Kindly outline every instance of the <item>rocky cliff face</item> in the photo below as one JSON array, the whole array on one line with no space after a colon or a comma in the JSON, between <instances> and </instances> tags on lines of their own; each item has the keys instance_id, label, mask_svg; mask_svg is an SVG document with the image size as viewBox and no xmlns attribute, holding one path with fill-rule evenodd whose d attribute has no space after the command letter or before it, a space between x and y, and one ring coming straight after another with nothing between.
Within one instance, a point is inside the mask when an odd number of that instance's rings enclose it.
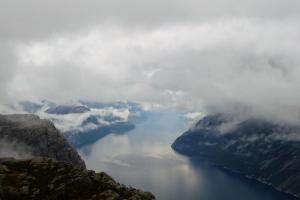
<instances>
[{"instance_id":1,"label":"rocky cliff face","mask_svg":"<svg viewBox=\"0 0 300 200\"><path fill-rule=\"evenodd\" d=\"M250 119L239 121L234 120L233 118L222 115L214 115L206 117L199 121L196 125L181 136L173 143L172 148L178 152L193 157L201 157L217 165L225 167L233 171L244 174L247 177L255 179L272 186L281 191L300 197L300 128L281 124L276 124L267 121L256 119Z\"/></svg>"},{"instance_id":2,"label":"rocky cliff face","mask_svg":"<svg viewBox=\"0 0 300 200\"><path fill-rule=\"evenodd\" d=\"M5 200L13 200L20 199L25 200L29 199L34 200L55 200L59 199L70 200L119 200L123 199L134 200L151 200L155 199L152 194L135 189L126 187L114 181L111 177L104 173L96 173L92 171L76 167L70 163L57 161L47 158L36 158L34 159L26 160L4 159L0 159L0 199Z\"/></svg>"},{"instance_id":3,"label":"rocky cliff face","mask_svg":"<svg viewBox=\"0 0 300 200\"><path fill-rule=\"evenodd\" d=\"M22 115L0 115L0 141L5 141L5 143L14 144L14 146L26 146L26 153L31 155L34 157L47 157L55 159L59 161L66 161L71 163L81 168L85 168L85 164L76 151L68 142L59 132L50 121L46 120L42 120L37 116L29 114ZM14 149L17 150L22 151L22 149L18 149Z\"/></svg>"}]
</instances>

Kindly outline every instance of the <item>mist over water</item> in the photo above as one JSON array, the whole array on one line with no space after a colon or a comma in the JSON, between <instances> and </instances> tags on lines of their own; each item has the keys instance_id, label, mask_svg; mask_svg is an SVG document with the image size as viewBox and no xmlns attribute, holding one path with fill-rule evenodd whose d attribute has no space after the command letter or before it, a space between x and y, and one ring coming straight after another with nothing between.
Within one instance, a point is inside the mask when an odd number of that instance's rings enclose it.
<instances>
[{"instance_id":1,"label":"mist over water","mask_svg":"<svg viewBox=\"0 0 300 200\"><path fill-rule=\"evenodd\" d=\"M218 200L222 199L227 200L241 199L246 200L288 200L292 198L276 191L264 185L224 171L210 165L202 161L192 160L177 154L170 147L173 141L188 128L188 123L183 117L182 113L153 113L149 115L148 119L138 124L134 130L127 134L119 135L110 135L100 140L93 145L80 150L80 153L85 161L88 168L98 171L104 171L110 174L119 182L152 192L159 200L166 200L170 199L177 200L187 199L192 200Z\"/></svg>"}]
</instances>

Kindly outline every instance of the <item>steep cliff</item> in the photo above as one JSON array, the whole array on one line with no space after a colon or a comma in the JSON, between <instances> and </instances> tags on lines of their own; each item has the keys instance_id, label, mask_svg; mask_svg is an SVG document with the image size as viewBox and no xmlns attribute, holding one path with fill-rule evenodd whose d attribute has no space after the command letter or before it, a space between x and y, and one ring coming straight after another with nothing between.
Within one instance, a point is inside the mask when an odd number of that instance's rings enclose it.
<instances>
[{"instance_id":1,"label":"steep cliff","mask_svg":"<svg viewBox=\"0 0 300 200\"><path fill-rule=\"evenodd\" d=\"M54 126L50 121L41 119L37 116L29 114L17 114L15 115L0 115L0 141L7 143L11 143L16 144L13 146L19 146L21 145L26 147L26 153L32 155L32 157L47 157L55 159L59 161L66 161L71 163L81 168L85 168L85 164L77 152L69 143L60 133ZM23 151L16 148L15 150Z\"/></svg>"},{"instance_id":2,"label":"steep cliff","mask_svg":"<svg viewBox=\"0 0 300 200\"><path fill-rule=\"evenodd\" d=\"M193 157L200 157L217 165L222 166L236 172L243 174L248 177L255 179L272 186L278 190L300 197L300 127L283 124L279 124L259 119L246 119L239 121L234 118L218 114L206 117L201 120L193 127L181 136L172 144L172 148L178 152Z\"/></svg>"}]
</instances>

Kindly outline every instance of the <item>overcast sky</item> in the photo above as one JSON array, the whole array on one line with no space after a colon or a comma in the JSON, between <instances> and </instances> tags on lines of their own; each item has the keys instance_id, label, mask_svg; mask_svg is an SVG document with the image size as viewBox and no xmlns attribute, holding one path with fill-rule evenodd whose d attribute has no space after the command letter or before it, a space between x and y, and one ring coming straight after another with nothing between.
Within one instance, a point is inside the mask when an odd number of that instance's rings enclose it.
<instances>
[{"instance_id":1,"label":"overcast sky","mask_svg":"<svg viewBox=\"0 0 300 200\"><path fill-rule=\"evenodd\" d=\"M30 99L34 100L45 99L64 101L79 99L86 99L104 101L127 100L157 104L169 109L190 110L212 112L231 111L291 119L298 122L300 118L300 0L294 0L208 0L105 0L44 0L0 0L0 100L2 104L18 100Z\"/></svg>"}]
</instances>

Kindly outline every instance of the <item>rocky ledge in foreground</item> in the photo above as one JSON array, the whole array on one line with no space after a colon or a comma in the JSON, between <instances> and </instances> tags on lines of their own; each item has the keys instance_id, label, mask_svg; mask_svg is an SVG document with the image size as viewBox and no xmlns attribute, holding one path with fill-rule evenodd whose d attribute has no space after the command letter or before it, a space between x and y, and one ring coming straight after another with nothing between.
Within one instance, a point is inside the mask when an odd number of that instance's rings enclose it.
<instances>
[{"instance_id":1,"label":"rocky ledge in foreground","mask_svg":"<svg viewBox=\"0 0 300 200\"><path fill-rule=\"evenodd\" d=\"M252 178L264 183L270 185L278 190L295 196L300 198L300 143L299 139L300 131L300 127L284 124L279 124L261 119L253 119L237 120L232 117L220 114L205 117L201 120L193 127L181 136L173 143L172 148L182 154L192 157L199 157L209 161L216 165L221 166L233 171L238 172L250 178Z\"/></svg>"},{"instance_id":2,"label":"rocky ledge in foreground","mask_svg":"<svg viewBox=\"0 0 300 200\"><path fill-rule=\"evenodd\" d=\"M104 173L94 173L96 172L76 167L68 162L56 161L49 158L38 158L23 160L18 160L11 158L2 158L0 161L0 200L11 200L20 199L25 200L29 199L38 200L55 200L59 199L70 200L123 200L151 200L155 199L152 194L135 189L126 187L116 182L108 175Z\"/></svg>"}]
</instances>

